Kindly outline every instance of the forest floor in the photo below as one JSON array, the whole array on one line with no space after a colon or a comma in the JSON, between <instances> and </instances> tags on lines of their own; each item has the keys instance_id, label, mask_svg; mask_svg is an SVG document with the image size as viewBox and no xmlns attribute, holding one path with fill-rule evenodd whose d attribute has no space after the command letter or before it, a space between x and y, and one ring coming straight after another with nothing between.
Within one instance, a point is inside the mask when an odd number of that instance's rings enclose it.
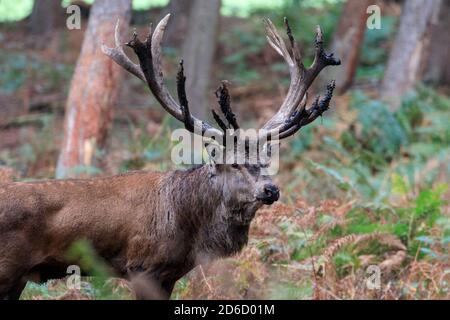
<instances>
[{"instance_id":1,"label":"forest floor","mask_svg":"<svg viewBox=\"0 0 450 320\"><path fill-rule=\"evenodd\" d=\"M254 299L258 298L321 299L450 299L450 217L448 184L450 180L450 101L447 88L431 88L421 85L405 98L399 111L391 114L387 105L377 95L377 85L382 73L395 19L394 15L385 19L387 27L383 35L367 33L356 81L351 91L335 98L331 109L324 117L282 146L280 173L274 178L283 191L280 203L261 209L252 224L249 245L237 256L195 269L177 283L172 299ZM28 49L33 41L24 32L5 25L0 30L3 48L0 54L0 65L5 67L0 76L0 164L15 168L21 179L44 179L53 177L62 135L64 104L84 31L59 32L44 50ZM281 61L265 42L260 19L264 12L245 19L223 18L214 83L226 78L231 81L231 95L238 115L248 127L258 125L271 116L283 99L288 83L288 73ZM179 125L163 113L154 99L142 84L125 74L107 151L98 150L96 166L79 169L86 175L107 175L135 169L167 170L175 167L170 160L170 132ZM52 281L44 285L29 283L21 299L102 299L106 298L125 299L133 298L127 283L119 280L98 281L88 278L80 291L68 290L65 281ZM331 39L334 15L314 11L314 18L305 18L295 27L307 54L313 35L306 32L318 21L323 25L326 39ZM169 47L165 66L169 87L174 87L177 50ZM80 255L95 255L87 248L79 246ZM274 22L281 22L281 13L271 17ZM214 102L214 84L211 88L211 106ZM137 26L143 33L146 26Z\"/></svg>"}]
</instances>

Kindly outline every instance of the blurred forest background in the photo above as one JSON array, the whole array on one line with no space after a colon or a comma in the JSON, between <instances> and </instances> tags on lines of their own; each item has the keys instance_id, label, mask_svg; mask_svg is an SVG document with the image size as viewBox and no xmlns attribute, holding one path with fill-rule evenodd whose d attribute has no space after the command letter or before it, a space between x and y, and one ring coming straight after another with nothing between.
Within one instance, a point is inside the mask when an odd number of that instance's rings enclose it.
<instances>
[{"instance_id":1,"label":"blurred forest background","mask_svg":"<svg viewBox=\"0 0 450 320\"><path fill-rule=\"evenodd\" d=\"M328 50L334 52L343 62L342 66L329 68L316 81L310 99L323 91L327 80L336 79L338 92L324 118L303 129L281 147L281 171L275 178L282 191L281 203L261 209L252 225L249 244L238 256L196 269L178 282L172 299L232 298L237 299L272 298L300 299L450 299L450 218L448 185L450 180L450 65L448 61L450 45L450 1L442 0L170 0L98 0L94 1L46 0L0 0L0 166L17 180L45 179L59 177L109 175L136 169L165 170L175 167L170 159L172 130L181 126L166 114L142 82L121 70L100 52L101 43L113 46L114 25L120 17L124 39L129 40L133 26L143 38L150 22L156 22L169 12L173 14L166 33L164 70L169 88L174 89L177 63L181 56L185 60L188 96L194 114L207 119L215 103L214 91L222 79L228 79L235 112L247 128L256 126L269 118L281 104L289 84L288 67L265 40L262 18L269 17L281 31L284 17L288 18L307 65L312 62L314 29L317 24L321 25ZM108 279L102 263L87 244L75 245L72 253L80 258L80 265L98 277L85 279L81 291L67 290L64 281L51 281L45 285L29 283L22 299L128 299L133 297L125 282ZM66 9L72 2L81 8L81 29L68 30ZM368 6L376 4L381 10L380 29L367 29ZM370 264L381 268L381 287L373 289L365 285Z\"/></svg>"}]
</instances>

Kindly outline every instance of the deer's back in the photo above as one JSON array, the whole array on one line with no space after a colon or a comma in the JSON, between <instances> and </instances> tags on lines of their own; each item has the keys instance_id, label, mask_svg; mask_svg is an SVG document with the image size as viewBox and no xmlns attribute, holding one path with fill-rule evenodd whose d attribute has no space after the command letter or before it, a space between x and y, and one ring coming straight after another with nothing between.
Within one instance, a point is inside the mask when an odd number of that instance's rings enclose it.
<instances>
[{"instance_id":1,"label":"deer's back","mask_svg":"<svg viewBox=\"0 0 450 320\"><path fill-rule=\"evenodd\" d=\"M142 230L142 225L149 225L147 219L152 219L155 195L164 175L159 173L138 172L129 174L106 178L79 180L54 180L38 182L16 183L11 183L0 186L0 233L20 234L33 244L42 245L50 250L63 252L74 241L85 238L92 242L97 249L110 251L119 250L133 237Z\"/></svg>"}]
</instances>

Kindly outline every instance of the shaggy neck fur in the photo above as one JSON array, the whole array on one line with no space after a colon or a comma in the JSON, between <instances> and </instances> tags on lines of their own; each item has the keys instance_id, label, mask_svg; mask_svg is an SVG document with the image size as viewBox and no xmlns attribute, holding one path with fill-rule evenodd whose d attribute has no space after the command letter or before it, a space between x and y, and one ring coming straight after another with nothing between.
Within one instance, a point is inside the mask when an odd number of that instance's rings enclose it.
<instances>
[{"instance_id":1,"label":"shaggy neck fur","mask_svg":"<svg viewBox=\"0 0 450 320\"><path fill-rule=\"evenodd\" d=\"M233 203L225 200L223 181L219 178L211 177L208 165L182 171L175 171L169 174L165 192L170 201L165 202L170 206L168 212L174 212L172 226L183 231L177 235L189 234L195 251L196 259L213 259L217 257L228 256L240 251L247 242L248 238L249 223L237 224L235 218L243 213L238 211L256 211L259 207L249 208L246 206L240 207L239 203L234 203L232 208L226 203Z\"/></svg>"}]
</instances>

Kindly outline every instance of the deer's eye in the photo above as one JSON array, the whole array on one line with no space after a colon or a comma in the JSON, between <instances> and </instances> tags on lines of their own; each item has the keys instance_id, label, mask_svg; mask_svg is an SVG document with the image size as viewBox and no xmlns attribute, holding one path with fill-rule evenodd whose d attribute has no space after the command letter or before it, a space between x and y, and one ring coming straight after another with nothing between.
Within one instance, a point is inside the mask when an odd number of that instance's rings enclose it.
<instances>
[{"instance_id":1,"label":"deer's eye","mask_svg":"<svg viewBox=\"0 0 450 320\"><path fill-rule=\"evenodd\" d=\"M260 172L260 167L257 165L249 165L245 167L247 168L247 169L250 174L254 175L258 175Z\"/></svg>"}]
</instances>

